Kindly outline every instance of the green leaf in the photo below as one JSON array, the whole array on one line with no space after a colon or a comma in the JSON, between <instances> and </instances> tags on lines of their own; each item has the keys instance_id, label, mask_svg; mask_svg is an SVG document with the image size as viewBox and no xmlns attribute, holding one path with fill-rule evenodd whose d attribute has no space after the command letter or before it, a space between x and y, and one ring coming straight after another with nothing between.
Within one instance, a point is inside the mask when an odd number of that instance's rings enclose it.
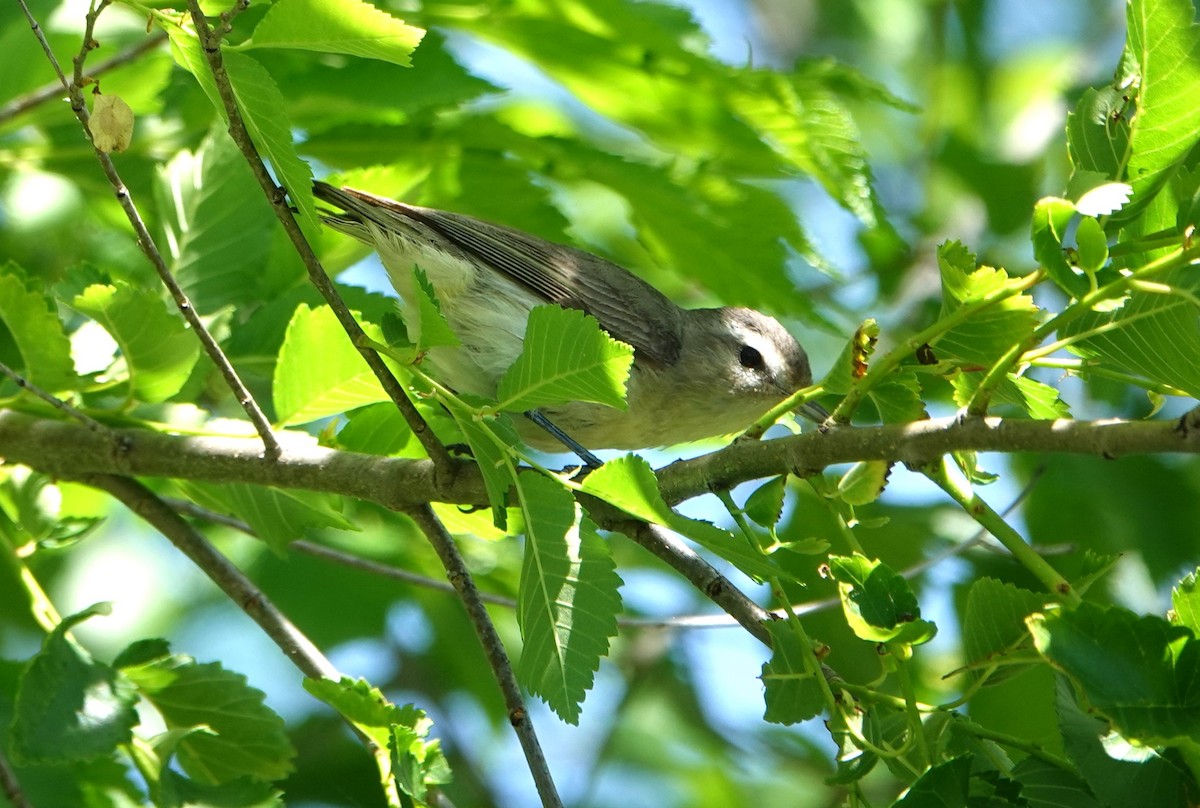
<instances>
[{"instance_id":1,"label":"green leaf","mask_svg":"<svg viewBox=\"0 0 1200 808\"><path fill-rule=\"evenodd\" d=\"M908 423L928 417L921 395L921 387L915 371L910 368L901 367L870 390L869 398L876 407L881 421L885 423Z\"/></svg>"},{"instance_id":2,"label":"green leaf","mask_svg":"<svg viewBox=\"0 0 1200 808\"><path fill-rule=\"evenodd\" d=\"M168 35L172 54L177 64L192 75L197 81L212 105L216 109L223 120L228 121L221 98L205 56L195 35L190 29L175 25L165 25L164 29Z\"/></svg>"},{"instance_id":3,"label":"green leaf","mask_svg":"<svg viewBox=\"0 0 1200 808\"><path fill-rule=\"evenodd\" d=\"M968 801L970 777L973 755L963 755L933 766L918 778L903 798L893 803L892 808L966 808Z\"/></svg>"},{"instance_id":4,"label":"green leaf","mask_svg":"<svg viewBox=\"0 0 1200 808\"><path fill-rule=\"evenodd\" d=\"M275 365L273 393L276 422L281 426L304 423L389 399L358 350L354 347L329 306L314 308L301 304L293 312ZM359 323L369 338L379 341L383 335L371 323Z\"/></svg>"},{"instance_id":5,"label":"green leaf","mask_svg":"<svg viewBox=\"0 0 1200 808\"><path fill-rule=\"evenodd\" d=\"M170 645L167 640L159 638L136 640L119 653L112 663L112 667L119 669L151 662L170 653Z\"/></svg>"},{"instance_id":6,"label":"green leaf","mask_svg":"<svg viewBox=\"0 0 1200 808\"><path fill-rule=\"evenodd\" d=\"M1139 79L1136 95L1136 112L1132 118L1130 150L1126 176L1134 191L1134 204L1143 203L1164 184L1169 174L1193 147L1200 135L1200 106L1193 102L1200 93L1200 42L1194 22L1196 12L1192 0L1131 0L1127 6L1127 50L1138 66Z\"/></svg>"},{"instance_id":7,"label":"green leaf","mask_svg":"<svg viewBox=\"0 0 1200 808\"><path fill-rule=\"evenodd\" d=\"M10 260L0 266L0 323L6 327L16 345L21 361L14 369L22 373L26 379L51 393L69 389L77 383L69 341L63 330L62 324L45 293L32 286L25 272Z\"/></svg>"},{"instance_id":8,"label":"green leaf","mask_svg":"<svg viewBox=\"0 0 1200 808\"><path fill-rule=\"evenodd\" d=\"M132 397L148 402L160 402L178 393L190 374L200 352L200 344L181 318L169 312L159 295L154 292L138 289L119 281L114 285L91 285L71 301L71 307L97 321L117 342L124 360Z\"/></svg>"},{"instance_id":9,"label":"green leaf","mask_svg":"<svg viewBox=\"0 0 1200 808\"><path fill-rule=\"evenodd\" d=\"M165 769L158 786L156 804L169 808L227 808L277 808L284 805L282 792L268 783L246 777L237 778L217 785L200 782L186 777L170 769Z\"/></svg>"},{"instance_id":10,"label":"green leaf","mask_svg":"<svg viewBox=\"0 0 1200 808\"><path fill-rule=\"evenodd\" d=\"M349 124L353 130L343 133L351 137L338 139L342 147L360 139L380 136L379 124L401 125L423 115L458 109L467 102L500 88L470 73L449 54L442 36L435 31L427 31L420 44L416 64L411 68L373 59L306 59L304 71L274 73L289 104L294 125L310 134L327 131L341 124ZM337 182L353 187L378 189L381 194L396 199L410 198L403 189L387 182L364 182L339 172ZM395 163L378 164L392 159L394 155L378 155L366 162L374 167L352 173L394 172L398 167ZM425 160L410 153L406 162L413 166L414 173L427 174L434 164L422 164ZM423 147L429 148L429 139L423 139ZM388 92L380 92L379 87L388 87Z\"/></svg>"},{"instance_id":11,"label":"green leaf","mask_svg":"<svg viewBox=\"0 0 1200 808\"><path fill-rule=\"evenodd\" d=\"M177 730L206 725L213 733L192 733L178 742L178 758L185 771L201 783L221 785L247 775L262 780L277 780L291 772L295 752L287 738L283 720L263 703L264 693L247 685L245 676L224 669L219 663L198 664L185 655L166 655L122 669L142 695L159 713L168 728Z\"/></svg>"},{"instance_id":12,"label":"green leaf","mask_svg":"<svg viewBox=\"0 0 1200 808\"><path fill-rule=\"evenodd\" d=\"M867 227L874 228L884 225L883 210L874 192L872 176L861 134L843 100L844 94L833 91L822 72L830 70L830 64L801 64L791 75L773 71L748 69L742 71L741 91L730 96L730 107L755 128L760 137L801 170L815 178L835 200L852 213Z\"/></svg>"},{"instance_id":13,"label":"green leaf","mask_svg":"<svg viewBox=\"0 0 1200 808\"><path fill-rule=\"evenodd\" d=\"M463 510L460 506L434 502L431 507L449 533L455 536L468 537L473 540L495 542L524 531L524 520L519 508L507 507L505 517L506 522L503 528L498 528L495 524L490 510Z\"/></svg>"},{"instance_id":14,"label":"green leaf","mask_svg":"<svg viewBox=\"0 0 1200 808\"><path fill-rule=\"evenodd\" d=\"M747 499L743 509L745 514L758 525L769 528L774 526L781 517L786 490L787 475L781 475L770 480L755 490Z\"/></svg>"},{"instance_id":15,"label":"green leaf","mask_svg":"<svg viewBox=\"0 0 1200 808\"><path fill-rule=\"evenodd\" d=\"M112 610L108 604L99 604L65 619L45 638L41 649L31 660L21 676L16 695L11 732L12 753L16 762L25 765L61 764L110 756L119 745L129 743L138 718L134 708L137 696L130 684L112 668L94 661L66 632L96 614L107 614Z\"/></svg>"},{"instance_id":16,"label":"green leaf","mask_svg":"<svg viewBox=\"0 0 1200 808\"><path fill-rule=\"evenodd\" d=\"M1093 274L1097 272L1107 264L1109 256L1107 238L1101 225L1094 217L1083 217L1078 224L1076 234L1079 267L1086 273Z\"/></svg>"},{"instance_id":17,"label":"green leaf","mask_svg":"<svg viewBox=\"0 0 1200 808\"><path fill-rule=\"evenodd\" d=\"M468 444L483 477L495 526L503 530L507 523L508 492L516 481L516 471L510 451L521 444L520 438L505 415L480 416L475 411L464 411L458 407L451 407L450 412Z\"/></svg>"},{"instance_id":18,"label":"green leaf","mask_svg":"<svg viewBox=\"0 0 1200 808\"><path fill-rule=\"evenodd\" d=\"M1190 628L1152 616L1140 617L1117 607L1105 608L1086 602L1071 612L1056 610L1030 616L1027 621L1037 648L1053 665L1068 674L1079 685L1091 706L1109 717L1122 736L1149 746L1162 746L1200 740L1200 644Z\"/></svg>"},{"instance_id":19,"label":"green leaf","mask_svg":"<svg viewBox=\"0 0 1200 808\"><path fill-rule=\"evenodd\" d=\"M1132 292L1117 309L1106 311L1092 311L1077 318L1062 329L1058 336L1075 340L1067 347L1073 352L1088 359L1098 359L1105 365L1182 390L1193 396L1200 396L1200 365L1193 360L1200 352L1200 321L1193 301L1200 288L1200 282L1191 268L1167 272L1159 280L1163 287L1180 290L1178 294L1141 291Z\"/></svg>"},{"instance_id":20,"label":"green leaf","mask_svg":"<svg viewBox=\"0 0 1200 808\"><path fill-rule=\"evenodd\" d=\"M306 491L292 491L238 483L213 484L196 481L178 481L180 486L190 498L210 510L235 516L245 521L272 550L282 556L291 542L305 537L309 532L325 528L358 531L357 525L341 514L341 497Z\"/></svg>"},{"instance_id":21,"label":"green leaf","mask_svg":"<svg viewBox=\"0 0 1200 808\"><path fill-rule=\"evenodd\" d=\"M410 26L369 4L355 0L280 0L271 6L244 47L268 47L293 48L345 54L380 60L404 66L410 65L412 53L420 42L424 33L422 29Z\"/></svg>"},{"instance_id":22,"label":"green leaf","mask_svg":"<svg viewBox=\"0 0 1200 808\"><path fill-rule=\"evenodd\" d=\"M765 580L782 574L780 568L742 535L730 533L704 521L687 518L674 512L663 500L653 470L642 457L632 454L605 462L601 468L588 475L583 484L584 491L605 501L639 519L671 529L693 540L709 551L730 562L744 573L758 580Z\"/></svg>"},{"instance_id":23,"label":"green leaf","mask_svg":"<svg viewBox=\"0 0 1200 808\"><path fill-rule=\"evenodd\" d=\"M1163 806L1184 805L1188 801L1186 795L1194 782L1190 775L1184 775L1178 762L1155 753L1140 760L1119 759L1109 754L1101 740L1110 736L1110 725L1094 713L1084 711L1076 702L1072 686L1066 677L1059 677L1055 693L1055 706L1065 751L1095 795L1102 795L1106 808L1143 808L1147 806Z\"/></svg>"},{"instance_id":24,"label":"green leaf","mask_svg":"<svg viewBox=\"0 0 1200 808\"><path fill-rule=\"evenodd\" d=\"M591 686L601 658L608 653L609 639L617 634L616 616L620 609L618 589L621 584L607 545L566 488L542 475L521 475L518 485L525 522L525 547L517 616L524 644L517 672L524 685L541 697L565 722L577 724L584 695Z\"/></svg>"},{"instance_id":25,"label":"green leaf","mask_svg":"<svg viewBox=\"0 0 1200 808\"><path fill-rule=\"evenodd\" d=\"M766 626L771 635L772 656L770 660L763 664L761 677L765 688L766 709L763 720L788 725L804 721L819 715L826 705L821 687L816 677L824 675L821 671L812 672L808 670L802 646L803 639L786 620L767 622Z\"/></svg>"},{"instance_id":26,"label":"green leaf","mask_svg":"<svg viewBox=\"0 0 1200 808\"><path fill-rule=\"evenodd\" d=\"M424 271L418 266L413 265L414 282L411 286L412 305L416 307L417 321L408 326L408 335L418 351L424 351L432 347L443 346L451 347L460 345L460 341L451 328L441 309L441 305L434 288Z\"/></svg>"},{"instance_id":27,"label":"green leaf","mask_svg":"<svg viewBox=\"0 0 1200 808\"><path fill-rule=\"evenodd\" d=\"M1193 571L1182 578L1172 590L1172 622L1190 628L1195 634L1200 634L1200 585L1198 585L1197 572Z\"/></svg>"},{"instance_id":28,"label":"green leaf","mask_svg":"<svg viewBox=\"0 0 1200 808\"><path fill-rule=\"evenodd\" d=\"M861 461L852 465L837 482L837 493L840 499L850 505L865 505L876 501L883 492L890 474L892 463L888 461Z\"/></svg>"},{"instance_id":29,"label":"green leaf","mask_svg":"<svg viewBox=\"0 0 1200 808\"><path fill-rule=\"evenodd\" d=\"M594 318L577 310L548 305L535 307L530 313L521 354L500 380L498 394L501 410L523 411L566 401L586 401L625 410L625 389L633 359L633 348L605 334Z\"/></svg>"},{"instance_id":30,"label":"green leaf","mask_svg":"<svg viewBox=\"0 0 1200 808\"><path fill-rule=\"evenodd\" d=\"M0 534L5 536L16 546L35 541L40 548L65 548L87 536L102 523L105 512L101 503L95 501L73 513L67 498L72 490L88 499L96 490L75 488L73 484L62 482L55 483L50 477L37 472L26 475L14 474L0 481ZM19 597L27 594L25 585L15 584L20 578L19 574L14 582L13 594Z\"/></svg>"},{"instance_id":31,"label":"green leaf","mask_svg":"<svg viewBox=\"0 0 1200 808\"><path fill-rule=\"evenodd\" d=\"M262 157L269 161L280 185L286 190L302 222L315 229L319 224L314 201L310 190L313 178L310 166L300 159L295 150L290 123L283 97L278 87L267 71L255 60L242 54L225 50L224 63L237 103L252 139Z\"/></svg>"},{"instance_id":32,"label":"green leaf","mask_svg":"<svg viewBox=\"0 0 1200 808\"><path fill-rule=\"evenodd\" d=\"M344 717L361 729L382 747L388 744L390 726L395 725L408 729L414 738L425 738L434 724L423 711L410 704L398 708L378 689L362 678L354 679L345 676L339 680L306 678L302 684L308 692L333 707Z\"/></svg>"},{"instance_id":33,"label":"green leaf","mask_svg":"<svg viewBox=\"0 0 1200 808\"><path fill-rule=\"evenodd\" d=\"M381 772L381 782L385 788L393 779L403 792L423 805L428 785L449 782L449 769L437 740L426 740L433 723L422 710L410 704L402 707L395 706L376 688L363 679L354 680L344 677L340 681L307 679L303 683L306 690L332 706L379 747L392 751L387 759L390 769Z\"/></svg>"},{"instance_id":34,"label":"green leaf","mask_svg":"<svg viewBox=\"0 0 1200 808\"><path fill-rule=\"evenodd\" d=\"M291 137L291 128L282 95L274 81L264 68L252 58L225 48L223 52L224 65L239 109L253 142L261 156L269 161L278 181L288 193L304 224L314 231L319 224L311 191L312 175L309 166L297 156ZM166 30L170 39L172 54L178 64L193 75L222 119L228 123L228 116L208 63L194 35L180 26L166 25Z\"/></svg>"},{"instance_id":35,"label":"green leaf","mask_svg":"<svg viewBox=\"0 0 1200 808\"><path fill-rule=\"evenodd\" d=\"M1046 597L991 578L983 578L976 581L969 589L962 627L964 657L972 669L969 674L974 682L982 676L981 668L992 662L1005 663L1004 656L1013 652L1020 643L1028 646L1029 635L1024 618L1046 605ZM1001 664L986 680L989 685L998 684L1029 669L1024 665Z\"/></svg>"},{"instance_id":36,"label":"green leaf","mask_svg":"<svg viewBox=\"0 0 1200 808\"><path fill-rule=\"evenodd\" d=\"M993 391L993 402L998 405L1013 405L1031 418L1049 420L1070 417L1069 407L1061 398L1057 389L1028 377L1008 375ZM953 397L955 404L963 408L970 402L983 377L983 373L960 372L953 375L950 380L954 391Z\"/></svg>"},{"instance_id":37,"label":"green leaf","mask_svg":"<svg viewBox=\"0 0 1200 808\"><path fill-rule=\"evenodd\" d=\"M226 305L260 301L264 266L268 259L277 222L243 156L225 131L214 127L195 152L181 151L167 164L159 167L155 194L165 234L163 242L171 256L170 269L198 312L208 315Z\"/></svg>"},{"instance_id":38,"label":"green leaf","mask_svg":"<svg viewBox=\"0 0 1200 808\"><path fill-rule=\"evenodd\" d=\"M939 355L948 355L964 363L989 366L1013 345L1031 337L1038 320L1038 310L1029 294L1017 294L1000 300L975 313L967 320L953 327L939 338L936 345ZM938 248L938 257L943 293L942 318L946 317L965 306L979 303L988 295L998 292L1013 282L1004 270L990 267L977 267L975 257L960 242L948 242Z\"/></svg>"},{"instance_id":39,"label":"green leaf","mask_svg":"<svg viewBox=\"0 0 1200 808\"><path fill-rule=\"evenodd\" d=\"M378 321L387 346L394 349L415 350L416 346L408 337L408 328L398 312L388 312Z\"/></svg>"},{"instance_id":40,"label":"green leaf","mask_svg":"<svg viewBox=\"0 0 1200 808\"><path fill-rule=\"evenodd\" d=\"M921 387L915 372L911 367L901 366L885 379L881 380L868 390L868 398L876 406L881 420L887 423L906 423L928 417L921 396ZM866 373L870 358L874 352L880 333L880 329L875 319L867 319L848 341L822 382L827 393L844 395L852 389Z\"/></svg>"},{"instance_id":41,"label":"green leaf","mask_svg":"<svg viewBox=\"0 0 1200 808\"><path fill-rule=\"evenodd\" d=\"M1089 89L1085 91L1067 121L1068 147L1076 175L1084 173L1112 180L1121 178L1129 146L1130 130L1130 118L1137 112L1131 102L1137 91L1128 87L1111 86L1099 89Z\"/></svg>"},{"instance_id":42,"label":"green leaf","mask_svg":"<svg viewBox=\"0 0 1200 808\"><path fill-rule=\"evenodd\" d=\"M1032 808L1104 808L1091 793L1086 783L1077 774L1029 755L1015 766L1010 775L1022 786L1020 796Z\"/></svg>"},{"instance_id":43,"label":"green leaf","mask_svg":"<svg viewBox=\"0 0 1200 808\"><path fill-rule=\"evenodd\" d=\"M859 638L873 642L898 642L913 644L928 642L937 632L933 623L920 619L920 608L912 589L903 577L881 562L856 554L852 557L830 556L829 565L832 576L837 582L844 613L851 628Z\"/></svg>"},{"instance_id":44,"label":"green leaf","mask_svg":"<svg viewBox=\"0 0 1200 808\"><path fill-rule=\"evenodd\" d=\"M407 457L423 457L423 451L404 418L391 401L361 407L347 414L347 422L336 435L336 446L352 451L381 455L397 455Z\"/></svg>"}]
</instances>

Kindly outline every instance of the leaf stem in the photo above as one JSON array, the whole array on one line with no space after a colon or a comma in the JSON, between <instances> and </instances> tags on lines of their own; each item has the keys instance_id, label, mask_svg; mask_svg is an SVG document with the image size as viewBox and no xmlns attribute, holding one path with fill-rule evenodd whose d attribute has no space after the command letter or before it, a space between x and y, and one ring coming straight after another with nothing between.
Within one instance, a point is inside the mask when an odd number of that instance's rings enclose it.
<instances>
[{"instance_id":1,"label":"leaf stem","mask_svg":"<svg viewBox=\"0 0 1200 808\"><path fill-rule=\"evenodd\" d=\"M1150 392L1166 396L1188 397L1186 392L1166 384L1151 381L1135 375L1108 369L1095 362L1082 359L1041 357L1028 360L1029 364L1038 367L1064 370L1080 376L1086 375L1110 379L1142 388Z\"/></svg>"},{"instance_id":2,"label":"leaf stem","mask_svg":"<svg viewBox=\"0 0 1200 808\"><path fill-rule=\"evenodd\" d=\"M1173 227L1147 234L1127 242L1118 242L1108 249L1110 257L1147 252L1154 250L1179 246L1183 240L1183 236L1179 233L1177 228Z\"/></svg>"},{"instance_id":3,"label":"leaf stem","mask_svg":"<svg viewBox=\"0 0 1200 808\"><path fill-rule=\"evenodd\" d=\"M743 432L742 436L752 439L757 439L772 425L785 415L806 403L818 397L824 393L824 387L819 384L815 384L797 391L769 410L760 417Z\"/></svg>"},{"instance_id":4,"label":"leaf stem","mask_svg":"<svg viewBox=\"0 0 1200 808\"><path fill-rule=\"evenodd\" d=\"M932 765L933 758L924 729L924 725L916 697L915 689L908 663L904 657L911 655L911 647L906 643L889 643L888 647L894 663L894 667L904 700L904 709L909 721L910 729L916 740L916 744L921 756L921 762L926 766Z\"/></svg>"},{"instance_id":5,"label":"leaf stem","mask_svg":"<svg viewBox=\"0 0 1200 808\"><path fill-rule=\"evenodd\" d=\"M920 470L960 505L966 513L986 529L1028 570L1049 590L1071 607L1079 605L1081 598L1068 581L1028 544L1021 535L982 499L976 494L966 480L951 472L949 455L943 456Z\"/></svg>"},{"instance_id":6,"label":"leaf stem","mask_svg":"<svg viewBox=\"0 0 1200 808\"><path fill-rule=\"evenodd\" d=\"M1040 268L1026 275L1013 279L976 301L964 305L910 337L883 357L874 361L866 375L855 383L833 412L831 418L835 423L844 424L848 422L869 391L923 345L935 342L939 337L953 328L966 322L983 310L1002 301L1022 293L1043 280L1046 276L1045 270Z\"/></svg>"},{"instance_id":7,"label":"leaf stem","mask_svg":"<svg viewBox=\"0 0 1200 808\"><path fill-rule=\"evenodd\" d=\"M1068 760L1047 751L1041 744L1023 739L1009 734L986 728L974 722L966 721L962 728L969 733L979 738L997 743L1018 750L1068 772L1078 773L1078 769ZM962 720L958 713L952 713L957 719Z\"/></svg>"}]
</instances>

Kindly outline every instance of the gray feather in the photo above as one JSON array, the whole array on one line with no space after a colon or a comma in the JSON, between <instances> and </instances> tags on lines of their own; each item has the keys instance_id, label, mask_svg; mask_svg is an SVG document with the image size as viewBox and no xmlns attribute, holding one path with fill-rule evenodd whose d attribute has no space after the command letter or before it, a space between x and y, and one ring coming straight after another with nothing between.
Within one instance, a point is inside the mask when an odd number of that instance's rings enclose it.
<instances>
[{"instance_id":1,"label":"gray feather","mask_svg":"<svg viewBox=\"0 0 1200 808\"><path fill-rule=\"evenodd\" d=\"M387 217L399 217L414 229L426 231L514 281L547 302L584 311L596 318L602 328L615 338L633 346L642 362L648 360L663 366L673 365L680 358L683 327L682 310L663 294L618 265L575 248L542 240L517 230L459 214L400 203L352 189L315 182L314 196L345 211L324 217L330 225L363 240L362 220L370 220L383 227L396 226Z\"/></svg>"}]
</instances>

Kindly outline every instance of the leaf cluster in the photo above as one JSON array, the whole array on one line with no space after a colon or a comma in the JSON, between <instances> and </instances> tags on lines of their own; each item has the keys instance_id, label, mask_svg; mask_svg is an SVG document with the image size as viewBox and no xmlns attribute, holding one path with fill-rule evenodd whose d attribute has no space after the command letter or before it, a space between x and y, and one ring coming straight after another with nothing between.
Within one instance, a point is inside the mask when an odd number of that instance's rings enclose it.
<instances>
[{"instance_id":1,"label":"leaf cluster","mask_svg":"<svg viewBox=\"0 0 1200 808\"><path fill-rule=\"evenodd\" d=\"M681 302L750 305L850 335L817 386L783 403L749 431L760 434L804 400L819 396L832 412L830 428L919 422L936 410L1048 422L1141 397L1154 410L1200 394L1196 224L1200 214L1200 44L1190 2L1129 0L1125 51L1110 85L1083 91L1067 122L1063 193L1029 201L1031 268L1007 268L995 245L945 240L927 256L940 294L909 323L852 312L831 279L810 295L794 293L794 278L835 271L787 200L788 183L803 175L856 223L864 249L883 269L911 259L883 203L858 119L915 110L855 71L821 59L776 69L716 61L692 13L658 2L431 2L404 16L354 0L286 0L251 4L219 23L221 70L191 16L131 1L102 11L115 22L92 59L136 44L147 19L168 41L100 77L101 98L120 98L138 119L130 140L114 101L97 104L93 143L119 166L169 271L287 445L399 458L445 473L445 447L463 446L482 479L488 506L477 513L432 506L478 576L509 605L496 633L519 652L514 681L567 724L579 724L608 659L626 687L603 750L612 762L703 791L691 754L728 763L736 746L702 710L694 683L713 675L636 636L637 579L690 583L686 604L716 602L765 647L739 689L763 695L759 740L784 775L739 782L734 765L715 775L730 792L807 789L850 804L1126 807L1194 803L1198 790L1196 543L1185 539L1200 482L1192 466L1154 459L1098 471L1094 458L1059 461L1030 496L1024 523L1008 520L979 495L985 485L1029 472L1021 458L995 473L966 447L935 459L863 452L849 468L810 469L797 462L735 498L716 460L704 481L726 510L685 513L663 498L652 462L639 454L613 458L588 474L556 469L520 443L519 413L573 400L621 408L634 353L581 313L547 305L531 312L521 353L489 399L449 390L421 364L426 351L458 343L420 266L413 269L416 322L400 322L390 297L362 285L361 248L322 230L310 186L317 163L351 186L495 220L556 240L575 239L644 273ZM433 806L447 794L483 804L490 789L471 752L444 750L425 709L394 704L390 692L417 690L435 715L467 693L496 731L527 724L527 711L499 701L474 646L458 639L481 629L431 593L408 595L297 558L310 538L425 576L445 574L407 517L332 493L228 482L231 477L152 479L153 492L218 535L231 528L263 542L233 544L277 602L319 642L353 643L409 616L386 681L306 679L308 693L335 709L371 753L372 775L306 751L340 730L316 718L291 729L242 675L142 637L115 654L93 653L76 636L104 607L60 619L38 580L59 580L113 518L92 487L50 478L34 465L0 473L0 592L3 628L2 750L37 792L95 805L279 805L282 790L336 801L316 780L371 782L368 801ZM208 352L128 243L119 206L78 152L79 122L39 107L25 119L0 116L0 144L22 159L0 164L12 185L52 174L71 178L58 222L6 211L0 299L0 407L29 416L216 439L254 434ZM487 44L555 79L572 103L512 99L464 66L461 41ZM283 196L362 335L354 340L275 221ZM964 560L952 604L938 603L918 567L936 540ZM1138 612L1115 584L1140 572L1154 585L1174 585L1170 616ZM944 495L942 510L884 497L897 474ZM406 391L418 420L401 412L362 356L373 350ZM821 717L837 752L832 760L785 727ZM6 100L35 90L40 72L0 70ZM942 164L975 181L979 172L964 144L946 146ZM242 154L252 145L279 191L269 200ZM954 518L991 535L1004 556L985 556ZM51 50L74 53L80 38L52 31ZM366 618L328 607L349 591ZM947 633L961 639L950 662L936 648ZM239 144L226 130L242 120L251 142ZM668 576L629 537L674 568ZM18 57L32 46L4 33ZM1140 549L1137 571L1117 556ZM1077 451L1105 454L1102 439Z\"/></svg>"}]
</instances>

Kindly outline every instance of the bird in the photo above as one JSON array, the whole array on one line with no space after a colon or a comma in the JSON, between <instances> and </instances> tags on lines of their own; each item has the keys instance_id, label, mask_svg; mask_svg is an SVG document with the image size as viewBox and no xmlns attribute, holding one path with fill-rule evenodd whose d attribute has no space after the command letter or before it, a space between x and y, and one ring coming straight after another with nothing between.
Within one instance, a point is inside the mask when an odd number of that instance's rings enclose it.
<instances>
[{"instance_id":1,"label":"bird","mask_svg":"<svg viewBox=\"0 0 1200 808\"><path fill-rule=\"evenodd\" d=\"M531 447L551 452L560 448L560 438L535 425L548 421L582 448L640 450L691 442L740 431L786 397L813 382L808 356L794 336L776 318L747 307L684 309L625 268L590 253L466 215L403 203L364 191L316 181L313 187L316 198L338 209L320 211L324 224L375 249L399 298L402 314L414 305L414 265L419 266L435 290L442 312L461 344L431 347L425 357L431 375L458 392L494 397L499 379L520 353L529 313L536 305L555 304L591 315L610 336L633 347L634 357L627 385L626 410L579 400L546 406L530 415L535 423L518 420L518 434ZM814 420L823 420L821 407L812 402L800 411Z\"/></svg>"}]
</instances>

